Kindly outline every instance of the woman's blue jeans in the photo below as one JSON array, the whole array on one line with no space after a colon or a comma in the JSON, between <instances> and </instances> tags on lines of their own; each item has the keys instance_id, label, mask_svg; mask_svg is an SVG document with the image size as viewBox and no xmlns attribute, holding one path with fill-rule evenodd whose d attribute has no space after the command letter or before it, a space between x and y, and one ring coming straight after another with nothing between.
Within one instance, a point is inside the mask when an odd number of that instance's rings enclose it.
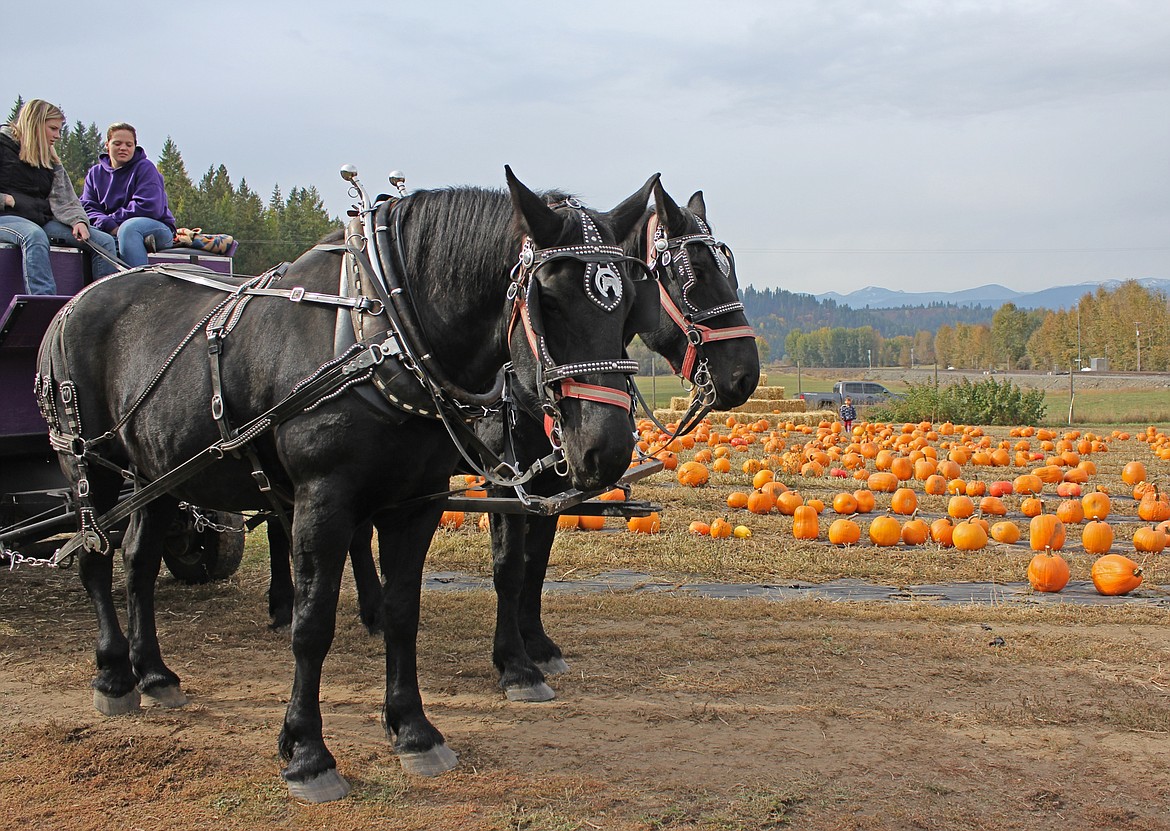
<instances>
[{"instance_id":1,"label":"woman's blue jeans","mask_svg":"<svg viewBox=\"0 0 1170 831\"><path fill-rule=\"evenodd\" d=\"M21 246L25 286L29 294L55 294L57 290L49 259L50 243L63 246L79 247L70 227L56 220L50 220L43 227L22 217L6 215L0 217L0 241L15 243ZM112 256L116 256L116 244L112 236L95 228L90 228L90 243ZM97 279L115 273L119 268L99 255L91 253L93 277Z\"/></svg>"},{"instance_id":2,"label":"woman's blue jeans","mask_svg":"<svg viewBox=\"0 0 1170 831\"><path fill-rule=\"evenodd\" d=\"M121 259L131 267L148 266L148 258L146 239L152 237L155 251L161 251L172 247L174 234L173 230L160 221L147 217L134 217L122 223L117 230L117 241Z\"/></svg>"}]
</instances>

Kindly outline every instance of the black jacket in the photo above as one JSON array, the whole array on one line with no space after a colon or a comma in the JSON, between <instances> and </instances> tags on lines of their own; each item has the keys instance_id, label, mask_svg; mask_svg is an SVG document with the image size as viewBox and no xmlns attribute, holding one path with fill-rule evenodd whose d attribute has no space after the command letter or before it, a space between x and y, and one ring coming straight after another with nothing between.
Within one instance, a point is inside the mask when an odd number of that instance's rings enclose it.
<instances>
[{"instance_id":1,"label":"black jacket","mask_svg":"<svg viewBox=\"0 0 1170 831\"><path fill-rule=\"evenodd\" d=\"M36 167L23 162L19 157L19 144L10 136L0 133L0 193L9 194L15 202L15 207L0 207L0 215L13 215L22 217L43 226L53 218L49 197L54 177L54 169Z\"/></svg>"}]
</instances>

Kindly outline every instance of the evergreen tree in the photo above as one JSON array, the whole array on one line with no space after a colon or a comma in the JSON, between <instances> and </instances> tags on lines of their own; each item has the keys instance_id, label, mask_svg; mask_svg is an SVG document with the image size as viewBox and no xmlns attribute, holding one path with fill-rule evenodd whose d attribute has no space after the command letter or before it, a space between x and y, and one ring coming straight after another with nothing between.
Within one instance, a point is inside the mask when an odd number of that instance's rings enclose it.
<instances>
[{"instance_id":1,"label":"evergreen tree","mask_svg":"<svg viewBox=\"0 0 1170 831\"><path fill-rule=\"evenodd\" d=\"M157 166L164 181L168 197L168 203L179 227L192 227L194 223L194 186L187 172L181 153L172 138L167 136L157 162Z\"/></svg>"},{"instance_id":2,"label":"evergreen tree","mask_svg":"<svg viewBox=\"0 0 1170 831\"><path fill-rule=\"evenodd\" d=\"M11 124L15 122L19 114L19 113L25 102L22 96L18 95L8 116L7 123Z\"/></svg>"},{"instance_id":3,"label":"evergreen tree","mask_svg":"<svg viewBox=\"0 0 1170 831\"><path fill-rule=\"evenodd\" d=\"M101 133L93 122L87 127L78 120L71 129L66 124L56 145L57 153L77 193L81 192L85 177L89 170L97 161L104 148Z\"/></svg>"}]
</instances>

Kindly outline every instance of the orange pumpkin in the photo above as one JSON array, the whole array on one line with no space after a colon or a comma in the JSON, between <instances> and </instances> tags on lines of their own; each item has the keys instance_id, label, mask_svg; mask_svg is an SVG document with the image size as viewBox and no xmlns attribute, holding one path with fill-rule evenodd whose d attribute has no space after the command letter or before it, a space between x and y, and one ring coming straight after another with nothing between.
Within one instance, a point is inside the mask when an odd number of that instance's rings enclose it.
<instances>
[{"instance_id":1,"label":"orange pumpkin","mask_svg":"<svg viewBox=\"0 0 1170 831\"><path fill-rule=\"evenodd\" d=\"M936 473L928 476L923 485L924 493L931 495L941 495L946 493L946 486L947 482L944 477Z\"/></svg>"},{"instance_id":2,"label":"orange pumpkin","mask_svg":"<svg viewBox=\"0 0 1170 831\"><path fill-rule=\"evenodd\" d=\"M690 487L698 487L706 485L709 481L710 471L706 466L696 461L688 461L679 466L676 472L676 477L680 484Z\"/></svg>"},{"instance_id":3,"label":"orange pumpkin","mask_svg":"<svg viewBox=\"0 0 1170 831\"><path fill-rule=\"evenodd\" d=\"M759 470L754 474L752 482L753 487L757 489L762 489L764 485L774 480L774 472L770 469L764 468Z\"/></svg>"},{"instance_id":4,"label":"orange pumpkin","mask_svg":"<svg viewBox=\"0 0 1170 831\"><path fill-rule=\"evenodd\" d=\"M886 547L896 545L901 537L901 527L897 520L889 515L876 517L870 524L868 534L871 542L880 547Z\"/></svg>"},{"instance_id":5,"label":"orange pumpkin","mask_svg":"<svg viewBox=\"0 0 1170 831\"><path fill-rule=\"evenodd\" d=\"M858 504L857 511L860 513L868 513L874 510L876 503L874 495L870 490L864 489L860 489L854 492L854 496Z\"/></svg>"},{"instance_id":6,"label":"orange pumpkin","mask_svg":"<svg viewBox=\"0 0 1170 831\"><path fill-rule=\"evenodd\" d=\"M1082 534L1082 544L1086 552L1093 554L1103 554L1108 553L1113 543L1114 535L1112 528L1106 521L1091 521L1084 528Z\"/></svg>"},{"instance_id":7,"label":"orange pumpkin","mask_svg":"<svg viewBox=\"0 0 1170 831\"><path fill-rule=\"evenodd\" d=\"M1079 500L1072 499L1062 501L1058 506L1056 513L1057 517L1067 525L1072 524L1080 524L1084 519L1084 512L1082 504Z\"/></svg>"},{"instance_id":8,"label":"orange pumpkin","mask_svg":"<svg viewBox=\"0 0 1170 831\"><path fill-rule=\"evenodd\" d=\"M765 514L769 513L777 506L772 496L761 491L754 491L748 495L747 507L748 511L755 514Z\"/></svg>"},{"instance_id":9,"label":"orange pumpkin","mask_svg":"<svg viewBox=\"0 0 1170 831\"><path fill-rule=\"evenodd\" d=\"M972 499L965 495L955 495L949 499L947 513L951 516L957 519L964 519L971 516L974 512L974 504Z\"/></svg>"},{"instance_id":10,"label":"orange pumpkin","mask_svg":"<svg viewBox=\"0 0 1170 831\"><path fill-rule=\"evenodd\" d=\"M1141 585L1143 572L1139 564L1121 555L1115 554L1108 554L1095 561L1091 569L1091 577L1097 591L1103 595L1114 596L1126 594Z\"/></svg>"},{"instance_id":11,"label":"orange pumpkin","mask_svg":"<svg viewBox=\"0 0 1170 831\"><path fill-rule=\"evenodd\" d=\"M931 539L938 544L944 547L953 547L953 535L954 525L949 517L944 517L934 521L930 527Z\"/></svg>"},{"instance_id":12,"label":"orange pumpkin","mask_svg":"<svg viewBox=\"0 0 1170 831\"><path fill-rule=\"evenodd\" d=\"M1031 519L1029 527L1030 548L1035 551L1043 551L1047 549L1060 550L1063 546L1066 534L1064 524L1053 514L1045 514L1041 513Z\"/></svg>"},{"instance_id":13,"label":"orange pumpkin","mask_svg":"<svg viewBox=\"0 0 1170 831\"><path fill-rule=\"evenodd\" d=\"M990 527L990 537L998 542L1008 544L1013 544L1019 541L1021 534L1019 527L1012 521L1005 520L996 523Z\"/></svg>"},{"instance_id":14,"label":"orange pumpkin","mask_svg":"<svg viewBox=\"0 0 1170 831\"><path fill-rule=\"evenodd\" d=\"M968 551L979 550L986 546L988 539L987 531L980 525L971 521L964 521L955 526L952 533L952 542L956 549Z\"/></svg>"},{"instance_id":15,"label":"orange pumpkin","mask_svg":"<svg viewBox=\"0 0 1170 831\"><path fill-rule=\"evenodd\" d=\"M849 515L857 513L858 505L857 499L852 493L846 492L840 492L834 496L832 503L833 510L838 514Z\"/></svg>"},{"instance_id":16,"label":"orange pumpkin","mask_svg":"<svg viewBox=\"0 0 1170 831\"><path fill-rule=\"evenodd\" d=\"M1160 493L1155 484L1141 496L1138 508L1138 516L1142 519L1149 522L1160 522L1170 518L1170 501L1165 494Z\"/></svg>"},{"instance_id":17,"label":"orange pumpkin","mask_svg":"<svg viewBox=\"0 0 1170 831\"><path fill-rule=\"evenodd\" d=\"M710 523L709 533L712 538L717 539L729 538L732 534L733 528L732 524L725 518L716 518Z\"/></svg>"},{"instance_id":18,"label":"orange pumpkin","mask_svg":"<svg viewBox=\"0 0 1170 831\"><path fill-rule=\"evenodd\" d=\"M1042 500L1036 497L1030 497L1021 501L1020 508L1022 513L1028 517L1034 517L1040 515L1043 511L1043 504Z\"/></svg>"},{"instance_id":19,"label":"orange pumpkin","mask_svg":"<svg viewBox=\"0 0 1170 831\"><path fill-rule=\"evenodd\" d=\"M793 535L795 539L814 540L819 538L819 525L817 513L814 508L807 505L803 505L796 508L793 515Z\"/></svg>"},{"instance_id":20,"label":"orange pumpkin","mask_svg":"<svg viewBox=\"0 0 1170 831\"><path fill-rule=\"evenodd\" d=\"M1067 585L1070 575L1070 569L1063 557L1046 550L1036 554L1032 559L1027 570L1027 577L1033 589L1040 592L1059 592Z\"/></svg>"},{"instance_id":21,"label":"orange pumpkin","mask_svg":"<svg viewBox=\"0 0 1170 831\"><path fill-rule=\"evenodd\" d=\"M558 517L557 530L577 530L579 526L579 521L580 517L576 515L563 514Z\"/></svg>"},{"instance_id":22,"label":"orange pumpkin","mask_svg":"<svg viewBox=\"0 0 1170 831\"><path fill-rule=\"evenodd\" d=\"M782 514L789 516L793 515L796 509L804 504L803 498L798 492L790 490L782 493L777 497L775 505L777 511Z\"/></svg>"},{"instance_id":23,"label":"orange pumpkin","mask_svg":"<svg viewBox=\"0 0 1170 831\"><path fill-rule=\"evenodd\" d=\"M696 535L705 536L711 533L711 525L697 520L696 521L692 521L688 527L688 532Z\"/></svg>"},{"instance_id":24,"label":"orange pumpkin","mask_svg":"<svg viewBox=\"0 0 1170 831\"><path fill-rule=\"evenodd\" d=\"M579 517L579 529L587 531L597 531L602 530L605 526L605 516L593 516L583 515Z\"/></svg>"},{"instance_id":25,"label":"orange pumpkin","mask_svg":"<svg viewBox=\"0 0 1170 831\"><path fill-rule=\"evenodd\" d=\"M747 507L749 496L746 492L732 491L726 498L726 502L729 508L736 509L742 509Z\"/></svg>"},{"instance_id":26,"label":"orange pumpkin","mask_svg":"<svg viewBox=\"0 0 1170 831\"><path fill-rule=\"evenodd\" d=\"M914 513L918 506L917 494L911 488L900 488L896 490L891 498L891 510L895 513L903 515L910 515Z\"/></svg>"},{"instance_id":27,"label":"orange pumpkin","mask_svg":"<svg viewBox=\"0 0 1170 831\"><path fill-rule=\"evenodd\" d=\"M920 518L915 517L907 521L902 525L901 534L901 538L904 543L908 545L920 545L925 543L930 536L930 528L926 521Z\"/></svg>"},{"instance_id":28,"label":"orange pumpkin","mask_svg":"<svg viewBox=\"0 0 1170 831\"><path fill-rule=\"evenodd\" d=\"M1167 546L1167 534L1157 527L1143 527L1135 531L1133 538L1135 550L1140 553L1161 553Z\"/></svg>"},{"instance_id":29,"label":"orange pumpkin","mask_svg":"<svg viewBox=\"0 0 1170 831\"><path fill-rule=\"evenodd\" d=\"M632 532L647 534L655 534L659 532L660 528L660 515L656 512L652 512L646 516L640 517L630 517L627 521L627 529Z\"/></svg>"},{"instance_id":30,"label":"orange pumpkin","mask_svg":"<svg viewBox=\"0 0 1170 831\"><path fill-rule=\"evenodd\" d=\"M1004 516L1007 512L1007 508L1001 499L995 496L984 496L979 503L979 513L992 516Z\"/></svg>"},{"instance_id":31,"label":"orange pumpkin","mask_svg":"<svg viewBox=\"0 0 1170 831\"><path fill-rule=\"evenodd\" d=\"M1140 461L1135 460L1127 463L1124 467L1121 474L1122 481L1130 485L1134 485L1147 479L1147 472L1144 464Z\"/></svg>"},{"instance_id":32,"label":"orange pumpkin","mask_svg":"<svg viewBox=\"0 0 1170 831\"><path fill-rule=\"evenodd\" d=\"M860 539L860 528L857 523L849 519L841 518L834 521L830 526L828 536L830 542L839 545L849 545L856 544Z\"/></svg>"},{"instance_id":33,"label":"orange pumpkin","mask_svg":"<svg viewBox=\"0 0 1170 831\"><path fill-rule=\"evenodd\" d=\"M459 529L463 524L465 517L464 512L460 511L444 511L441 516L439 526L451 530Z\"/></svg>"},{"instance_id":34,"label":"orange pumpkin","mask_svg":"<svg viewBox=\"0 0 1170 831\"><path fill-rule=\"evenodd\" d=\"M1105 493L1099 490L1082 496L1082 501L1085 517L1091 520L1103 520L1108 517L1111 507L1111 502L1109 496Z\"/></svg>"},{"instance_id":35,"label":"orange pumpkin","mask_svg":"<svg viewBox=\"0 0 1170 831\"><path fill-rule=\"evenodd\" d=\"M885 472L877 472L870 474L867 480L867 487L870 491L892 493L899 487L899 480L893 473Z\"/></svg>"}]
</instances>

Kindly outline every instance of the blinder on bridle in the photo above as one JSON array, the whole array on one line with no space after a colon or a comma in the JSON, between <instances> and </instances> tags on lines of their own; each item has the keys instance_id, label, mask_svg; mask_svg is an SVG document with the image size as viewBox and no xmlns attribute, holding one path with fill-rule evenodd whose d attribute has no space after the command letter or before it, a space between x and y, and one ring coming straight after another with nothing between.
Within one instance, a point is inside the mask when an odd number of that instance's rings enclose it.
<instances>
[{"instance_id":1,"label":"blinder on bridle","mask_svg":"<svg viewBox=\"0 0 1170 831\"><path fill-rule=\"evenodd\" d=\"M537 249L530 238L525 238L508 293L509 302L513 304L509 327L509 336L518 320L523 326L528 344L537 362L537 386L547 434L556 449L560 444L560 413L557 405L560 400L570 397L621 407L628 412L633 408L629 391L577 381L578 376L594 374L621 374L632 376L638 372L638 362L627 359L603 359L558 365L549 351L543 314L540 270L550 263L566 259L584 264L584 292L595 305L607 312L614 312L620 307L624 289L619 263L634 264L643 277L634 281L635 298L624 325L628 333L631 326L644 327L632 331L648 331L658 326L658 287L653 271L638 258L627 256L619 246L604 244L593 221L576 200L568 200L555 207L568 207L578 212L585 235L584 244Z\"/></svg>"}]
</instances>

